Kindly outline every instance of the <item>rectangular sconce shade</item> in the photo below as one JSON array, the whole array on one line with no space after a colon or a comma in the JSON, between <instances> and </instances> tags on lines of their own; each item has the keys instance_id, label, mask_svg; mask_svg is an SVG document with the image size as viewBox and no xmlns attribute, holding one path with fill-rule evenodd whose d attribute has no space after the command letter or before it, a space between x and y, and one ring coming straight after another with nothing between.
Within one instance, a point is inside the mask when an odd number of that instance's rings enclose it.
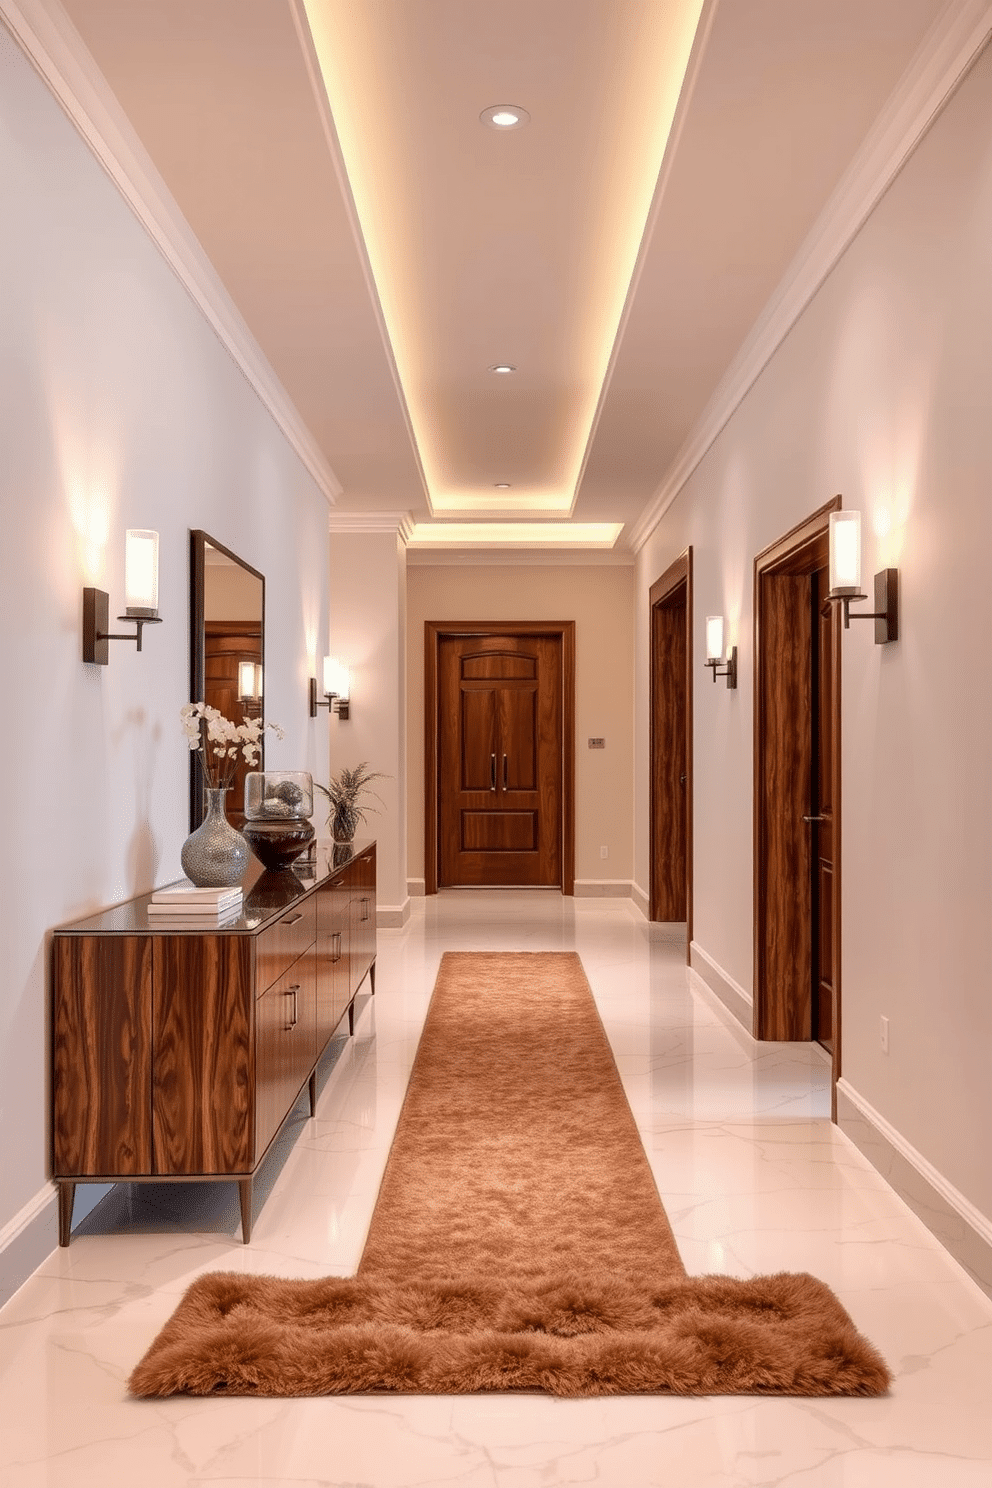
<instances>
[{"instance_id":1,"label":"rectangular sconce shade","mask_svg":"<svg viewBox=\"0 0 992 1488\"><path fill-rule=\"evenodd\" d=\"M261 664L250 661L241 661L238 665L238 697L240 701L247 701L258 702L263 696L263 669Z\"/></svg>"},{"instance_id":2,"label":"rectangular sconce shade","mask_svg":"<svg viewBox=\"0 0 992 1488\"><path fill-rule=\"evenodd\" d=\"M125 603L127 616L158 617L158 562L159 536L157 532L146 530L127 530L125 552Z\"/></svg>"},{"instance_id":3,"label":"rectangular sconce shade","mask_svg":"<svg viewBox=\"0 0 992 1488\"><path fill-rule=\"evenodd\" d=\"M347 702L350 696L350 678L349 669L335 657L328 656L323 659L323 691L325 696L332 696Z\"/></svg>"},{"instance_id":4,"label":"rectangular sconce shade","mask_svg":"<svg viewBox=\"0 0 992 1488\"><path fill-rule=\"evenodd\" d=\"M724 620L722 615L706 616L706 661L719 661L723 659L724 633Z\"/></svg>"},{"instance_id":5,"label":"rectangular sconce shade","mask_svg":"<svg viewBox=\"0 0 992 1488\"><path fill-rule=\"evenodd\" d=\"M841 511L831 513L829 519L829 592L836 595L859 594L861 589L861 513L857 511Z\"/></svg>"}]
</instances>

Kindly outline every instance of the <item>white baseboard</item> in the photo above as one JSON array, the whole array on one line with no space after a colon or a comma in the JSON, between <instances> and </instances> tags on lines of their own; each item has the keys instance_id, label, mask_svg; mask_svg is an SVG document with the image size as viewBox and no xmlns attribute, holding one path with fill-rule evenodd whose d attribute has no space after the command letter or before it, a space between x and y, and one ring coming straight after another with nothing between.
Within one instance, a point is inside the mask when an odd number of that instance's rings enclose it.
<instances>
[{"instance_id":1,"label":"white baseboard","mask_svg":"<svg viewBox=\"0 0 992 1488\"><path fill-rule=\"evenodd\" d=\"M575 897L612 898L631 898L632 886L631 881L619 880L607 880L575 879L573 892Z\"/></svg>"},{"instance_id":2,"label":"white baseboard","mask_svg":"<svg viewBox=\"0 0 992 1488\"><path fill-rule=\"evenodd\" d=\"M839 1127L988 1297L992 1297L992 1221L973 1206L952 1184L843 1078L837 1083L837 1121Z\"/></svg>"},{"instance_id":3,"label":"white baseboard","mask_svg":"<svg viewBox=\"0 0 992 1488\"><path fill-rule=\"evenodd\" d=\"M420 878L408 878L407 883L408 896L413 897L426 897L426 879L422 877Z\"/></svg>"},{"instance_id":4,"label":"white baseboard","mask_svg":"<svg viewBox=\"0 0 992 1488\"><path fill-rule=\"evenodd\" d=\"M631 886L631 897L635 907L646 921L650 921L650 902L649 895L634 881Z\"/></svg>"},{"instance_id":5,"label":"white baseboard","mask_svg":"<svg viewBox=\"0 0 992 1488\"><path fill-rule=\"evenodd\" d=\"M693 940L689 949L689 966L750 1034L753 1030L753 998L744 988Z\"/></svg>"},{"instance_id":6,"label":"white baseboard","mask_svg":"<svg viewBox=\"0 0 992 1488\"><path fill-rule=\"evenodd\" d=\"M402 928L408 921L411 914L411 904L409 896L398 906L390 906L378 905L376 912L376 927L382 929L391 928Z\"/></svg>"},{"instance_id":7,"label":"white baseboard","mask_svg":"<svg viewBox=\"0 0 992 1488\"><path fill-rule=\"evenodd\" d=\"M4 1305L53 1251L58 1241L58 1209L56 1188L47 1182L32 1199L0 1229L0 1306Z\"/></svg>"}]
</instances>

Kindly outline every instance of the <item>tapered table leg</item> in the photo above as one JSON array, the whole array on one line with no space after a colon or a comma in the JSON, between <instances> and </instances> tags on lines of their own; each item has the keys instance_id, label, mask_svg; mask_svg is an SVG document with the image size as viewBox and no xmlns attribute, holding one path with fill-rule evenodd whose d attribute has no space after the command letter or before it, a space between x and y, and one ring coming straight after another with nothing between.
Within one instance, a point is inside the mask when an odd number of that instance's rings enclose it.
<instances>
[{"instance_id":1,"label":"tapered table leg","mask_svg":"<svg viewBox=\"0 0 992 1488\"><path fill-rule=\"evenodd\" d=\"M354 998L348 1005L349 1036L354 1035L354 1023L355 1019L354 1006Z\"/></svg>"},{"instance_id":2,"label":"tapered table leg","mask_svg":"<svg viewBox=\"0 0 992 1488\"><path fill-rule=\"evenodd\" d=\"M251 1240L252 1217L253 1178L238 1180L243 1243L247 1245Z\"/></svg>"},{"instance_id":3,"label":"tapered table leg","mask_svg":"<svg viewBox=\"0 0 992 1488\"><path fill-rule=\"evenodd\" d=\"M370 992L374 997L375 993L376 963L373 959L369 972L370 986Z\"/></svg>"},{"instance_id":4,"label":"tapered table leg","mask_svg":"<svg viewBox=\"0 0 992 1488\"><path fill-rule=\"evenodd\" d=\"M317 1082L317 1072L315 1068L310 1077L309 1082L309 1094L310 1114L311 1118L315 1116L316 1112Z\"/></svg>"},{"instance_id":5,"label":"tapered table leg","mask_svg":"<svg viewBox=\"0 0 992 1488\"><path fill-rule=\"evenodd\" d=\"M59 1181L58 1188L59 1242L60 1247L67 1247L70 1242L74 1198L76 1186L75 1182Z\"/></svg>"}]
</instances>

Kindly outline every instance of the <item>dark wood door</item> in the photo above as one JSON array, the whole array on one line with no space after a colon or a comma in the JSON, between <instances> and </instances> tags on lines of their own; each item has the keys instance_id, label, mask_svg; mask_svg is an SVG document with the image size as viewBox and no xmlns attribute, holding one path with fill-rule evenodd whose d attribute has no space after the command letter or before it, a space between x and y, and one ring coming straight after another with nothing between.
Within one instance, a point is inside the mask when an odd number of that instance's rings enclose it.
<instances>
[{"instance_id":1,"label":"dark wood door","mask_svg":"<svg viewBox=\"0 0 992 1488\"><path fill-rule=\"evenodd\" d=\"M438 656L438 882L440 886L556 886L562 884L562 796L563 790L562 657L560 637L512 633L442 636Z\"/></svg>"},{"instance_id":2,"label":"dark wood door","mask_svg":"<svg viewBox=\"0 0 992 1488\"><path fill-rule=\"evenodd\" d=\"M651 920L665 922L690 922L691 916L691 789L690 616L691 554L688 550L651 589Z\"/></svg>"},{"instance_id":3,"label":"dark wood door","mask_svg":"<svg viewBox=\"0 0 992 1488\"><path fill-rule=\"evenodd\" d=\"M839 606L825 606L829 514L841 505L837 497L759 555L755 562L755 988L755 1036L773 1040L820 1040L832 1052L834 1085L841 1074L840 843L841 822L840 715L841 638Z\"/></svg>"},{"instance_id":4,"label":"dark wood door","mask_svg":"<svg viewBox=\"0 0 992 1488\"><path fill-rule=\"evenodd\" d=\"M811 1022L812 1037L833 1051L834 1004L836 999L834 927L836 815L835 806L836 753L838 742L835 736L835 628L831 610L824 605L829 586L829 569L825 566L811 576L812 685L810 690L813 713L811 739L813 752L810 788L809 828L811 841L812 964L811 969L812 995Z\"/></svg>"}]
</instances>

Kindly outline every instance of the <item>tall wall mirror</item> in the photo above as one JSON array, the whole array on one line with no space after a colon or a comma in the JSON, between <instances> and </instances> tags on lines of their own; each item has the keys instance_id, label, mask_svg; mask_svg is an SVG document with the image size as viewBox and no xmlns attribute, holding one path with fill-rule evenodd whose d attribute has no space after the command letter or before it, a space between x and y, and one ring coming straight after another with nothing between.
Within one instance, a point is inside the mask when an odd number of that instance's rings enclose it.
<instances>
[{"instance_id":1,"label":"tall wall mirror","mask_svg":"<svg viewBox=\"0 0 992 1488\"><path fill-rule=\"evenodd\" d=\"M204 700L237 724L249 717L264 717L264 641L265 585L264 576L202 530L191 530L191 628L190 701ZM204 784L197 753L190 752L190 831L201 825L205 812ZM244 820L244 779L250 767L240 759L226 803L228 819L239 829ZM254 769L264 769L264 741L261 758Z\"/></svg>"}]
</instances>

